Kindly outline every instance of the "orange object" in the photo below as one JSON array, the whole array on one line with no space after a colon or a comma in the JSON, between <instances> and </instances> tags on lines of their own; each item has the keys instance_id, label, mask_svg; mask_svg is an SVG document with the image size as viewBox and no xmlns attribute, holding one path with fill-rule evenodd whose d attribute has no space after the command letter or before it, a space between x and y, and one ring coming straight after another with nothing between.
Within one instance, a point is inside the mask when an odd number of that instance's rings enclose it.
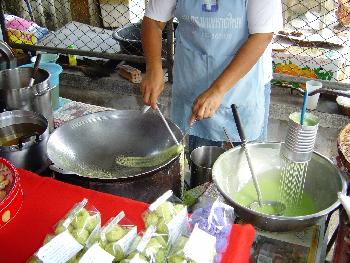
<instances>
[{"instance_id":1,"label":"orange object","mask_svg":"<svg viewBox=\"0 0 350 263\"><path fill-rule=\"evenodd\" d=\"M128 80L133 83L141 83L142 80L141 71L135 68L128 65L121 65L119 66L118 67L118 73L124 78Z\"/></svg>"},{"instance_id":2,"label":"orange object","mask_svg":"<svg viewBox=\"0 0 350 263\"><path fill-rule=\"evenodd\" d=\"M350 27L350 0L340 0L339 3L338 8L336 12L337 20L338 18L339 23L343 25L343 26Z\"/></svg>"}]
</instances>

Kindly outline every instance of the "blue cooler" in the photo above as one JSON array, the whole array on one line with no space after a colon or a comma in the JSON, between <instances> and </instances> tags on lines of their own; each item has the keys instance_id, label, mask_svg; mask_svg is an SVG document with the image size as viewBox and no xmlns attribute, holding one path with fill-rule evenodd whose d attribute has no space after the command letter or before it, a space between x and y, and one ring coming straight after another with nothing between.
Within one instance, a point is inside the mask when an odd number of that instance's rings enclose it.
<instances>
[{"instance_id":1,"label":"blue cooler","mask_svg":"<svg viewBox=\"0 0 350 263\"><path fill-rule=\"evenodd\" d=\"M62 71L63 71L62 67L58 64L52 63L40 63L39 69L40 68L47 70L50 74L50 81L49 79L50 91L52 109L54 110L58 109L59 105L59 76ZM27 64L20 67L33 67L34 63L30 64Z\"/></svg>"}]
</instances>

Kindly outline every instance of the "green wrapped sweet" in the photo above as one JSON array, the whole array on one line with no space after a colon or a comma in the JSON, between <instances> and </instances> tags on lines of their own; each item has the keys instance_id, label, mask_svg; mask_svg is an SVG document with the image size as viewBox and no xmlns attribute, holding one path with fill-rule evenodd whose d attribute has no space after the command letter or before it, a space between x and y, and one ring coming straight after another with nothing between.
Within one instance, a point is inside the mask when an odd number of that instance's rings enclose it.
<instances>
[{"instance_id":1,"label":"green wrapped sweet","mask_svg":"<svg viewBox=\"0 0 350 263\"><path fill-rule=\"evenodd\" d=\"M125 256L123 251L120 246L116 243L109 243L105 246L104 250L116 258L113 260L115 261L121 261Z\"/></svg>"},{"instance_id":2,"label":"green wrapped sweet","mask_svg":"<svg viewBox=\"0 0 350 263\"><path fill-rule=\"evenodd\" d=\"M181 212L185 207L184 205L180 204L175 204L174 207L177 214Z\"/></svg>"},{"instance_id":3,"label":"green wrapped sweet","mask_svg":"<svg viewBox=\"0 0 350 263\"><path fill-rule=\"evenodd\" d=\"M133 259L137 262L143 262L143 261L148 263L149 262L146 256L141 253L140 253L136 251L133 252L128 255L127 260L131 260Z\"/></svg>"},{"instance_id":4,"label":"green wrapped sweet","mask_svg":"<svg viewBox=\"0 0 350 263\"><path fill-rule=\"evenodd\" d=\"M71 234L72 234L72 235L80 244L85 245L86 242L89 236L89 232L85 229L83 228L79 228L81 229L74 229Z\"/></svg>"},{"instance_id":5,"label":"green wrapped sweet","mask_svg":"<svg viewBox=\"0 0 350 263\"><path fill-rule=\"evenodd\" d=\"M171 254L168 258L168 263L190 263L194 262L192 260L188 260L185 258L184 251L183 251L186 244L188 240L188 237L182 236L180 236L175 242L172 249Z\"/></svg>"},{"instance_id":6,"label":"green wrapped sweet","mask_svg":"<svg viewBox=\"0 0 350 263\"><path fill-rule=\"evenodd\" d=\"M118 225L114 225L116 226L111 227L106 234L106 238L108 242L114 242L119 240L126 235L128 231L122 227Z\"/></svg>"},{"instance_id":7,"label":"green wrapped sweet","mask_svg":"<svg viewBox=\"0 0 350 263\"><path fill-rule=\"evenodd\" d=\"M88 220L90 216L88 211L86 209L82 208L77 214L74 218L71 224L76 229L78 229L85 228L87 224Z\"/></svg>"},{"instance_id":8,"label":"green wrapped sweet","mask_svg":"<svg viewBox=\"0 0 350 263\"><path fill-rule=\"evenodd\" d=\"M166 253L167 253L165 249L159 249L155 255L154 258L155 263L162 263L166 262Z\"/></svg>"},{"instance_id":9,"label":"green wrapped sweet","mask_svg":"<svg viewBox=\"0 0 350 263\"><path fill-rule=\"evenodd\" d=\"M52 235L46 235L45 239L44 240L43 244L46 244L50 241L56 236Z\"/></svg>"},{"instance_id":10,"label":"green wrapped sweet","mask_svg":"<svg viewBox=\"0 0 350 263\"><path fill-rule=\"evenodd\" d=\"M161 234L167 234L168 232L168 228L166 224L164 219L162 218L160 218L160 219L157 226L157 232Z\"/></svg>"},{"instance_id":11,"label":"green wrapped sweet","mask_svg":"<svg viewBox=\"0 0 350 263\"><path fill-rule=\"evenodd\" d=\"M144 218L145 226L148 227L152 225L155 226L157 226L159 218L158 217L155 213L151 212L147 212L144 216Z\"/></svg>"},{"instance_id":12,"label":"green wrapped sweet","mask_svg":"<svg viewBox=\"0 0 350 263\"><path fill-rule=\"evenodd\" d=\"M31 256L27 261L27 263L42 263L37 257L33 256Z\"/></svg>"},{"instance_id":13,"label":"green wrapped sweet","mask_svg":"<svg viewBox=\"0 0 350 263\"><path fill-rule=\"evenodd\" d=\"M167 253L167 244L165 240L162 236L156 236L152 237L146 246L145 251L144 251L148 259L157 263L161 263L165 262L166 257Z\"/></svg>"},{"instance_id":14,"label":"green wrapped sweet","mask_svg":"<svg viewBox=\"0 0 350 263\"><path fill-rule=\"evenodd\" d=\"M176 215L176 211L172 203L167 201L163 203L155 210L156 215L160 218L163 218L165 222L165 223L169 223L174 216Z\"/></svg>"},{"instance_id":15,"label":"green wrapped sweet","mask_svg":"<svg viewBox=\"0 0 350 263\"><path fill-rule=\"evenodd\" d=\"M175 244L173 246L173 250L175 254L183 253L183 250L188 240L188 237L182 236L180 236L175 242Z\"/></svg>"},{"instance_id":16,"label":"green wrapped sweet","mask_svg":"<svg viewBox=\"0 0 350 263\"><path fill-rule=\"evenodd\" d=\"M168 234L168 229L167 224L179 213L185 208L185 206L180 204L173 205L171 202L167 201L160 205L154 210L156 211L147 211L144 215L143 217L146 228L152 225L156 227L157 228L156 232L162 234Z\"/></svg>"},{"instance_id":17,"label":"green wrapped sweet","mask_svg":"<svg viewBox=\"0 0 350 263\"><path fill-rule=\"evenodd\" d=\"M184 257L177 255L172 255L174 256L170 256L168 259L168 263L187 263L186 259Z\"/></svg>"},{"instance_id":18,"label":"green wrapped sweet","mask_svg":"<svg viewBox=\"0 0 350 263\"><path fill-rule=\"evenodd\" d=\"M156 236L152 238L155 239L158 243L159 244L164 248L167 247L167 243L165 237L163 236Z\"/></svg>"},{"instance_id":19,"label":"green wrapped sweet","mask_svg":"<svg viewBox=\"0 0 350 263\"><path fill-rule=\"evenodd\" d=\"M74 228L71 223L68 227L68 230L71 234L74 229Z\"/></svg>"},{"instance_id":20,"label":"green wrapped sweet","mask_svg":"<svg viewBox=\"0 0 350 263\"><path fill-rule=\"evenodd\" d=\"M95 229L99 222L99 216L100 215L96 214L91 216L89 214L89 216L86 223L86 229L90 232L91 232Z\"/></svg>"},{"instance_id":21,"label":"green wrapped sweet","mask_svg":"<svg viewBox=\"0 0 350 263\"><path fill-rule=\"evenodd\" d=\"M79 259L78 260L77 256L72 257L69 261L68 259L67 263L78 263Z\"/></svg>"},{"instance_id":22,"label":"green wrapped sweet","mask_svg":"<svg viewBox=\"0 0 350 263\"><path fill-rule=\"evenodd\" d=\"M55 234L57 235L65 231L66 229L63 225L64 220L60 220L57 225L54 231Z\"/></svg>"}]
</instances>

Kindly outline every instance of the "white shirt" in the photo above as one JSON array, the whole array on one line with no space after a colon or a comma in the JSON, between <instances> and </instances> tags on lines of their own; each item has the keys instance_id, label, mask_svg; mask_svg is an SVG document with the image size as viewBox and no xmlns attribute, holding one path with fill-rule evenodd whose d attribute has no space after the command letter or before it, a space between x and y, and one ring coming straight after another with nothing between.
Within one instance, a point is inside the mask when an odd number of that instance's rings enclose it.
<instances>
[{"instance_id":1,"label":"white shirt","mask_svg":"<svg viewBox=\"0 0 350 263\"><path fill-rule=\"evenodd\" d=\"M259 33L264 33L277 32L283 28L282 9L281 0L247 0L247 9L248 29L250 34ZM149 0L148 6L146 7L145 16L157 21L166 22L173 18L174 16L176 5L176 0ZM271 47L269 46L265 51L263 55L264 67L264 76L266 80L266 83L272 79L272 68ZM234 0L226 0L230 2Z\"/></svg>"},{"instance_id":2,"label":"white shirt","mask_svg":"<svg viewBox=\"0 0 350 263\"><path fill-rule=\"evenodd\" d=\"M282 9L281 0L247 0L247 11L249 34L258 33L263 33L276 32L282 28L283 21L282 18ZM175 10L176 4L176 0L149 0L149 2L145 12L145 16L158 21L165 22L169 20L174 17Z\"/></svg>"}]
</instances>

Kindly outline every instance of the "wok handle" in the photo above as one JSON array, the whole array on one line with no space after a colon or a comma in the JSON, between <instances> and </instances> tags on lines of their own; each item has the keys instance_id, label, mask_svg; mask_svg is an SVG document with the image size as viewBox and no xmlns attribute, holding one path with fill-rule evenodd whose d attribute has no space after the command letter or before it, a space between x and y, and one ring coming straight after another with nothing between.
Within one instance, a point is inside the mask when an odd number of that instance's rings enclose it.
<instances>
[{"instance_id":1,"label":"wok handle","mask_svg":"<svg viewBox=\"0 0 350 263\"><path fill-rule=\"evenodd\" d=\"M243 144L247 143L246 142L246 138L241 124L240 118L238 112L237 106L234 104L232 104L231 107L233 115L236 125L240 138Z\"/></svg>"}]
</instances>

